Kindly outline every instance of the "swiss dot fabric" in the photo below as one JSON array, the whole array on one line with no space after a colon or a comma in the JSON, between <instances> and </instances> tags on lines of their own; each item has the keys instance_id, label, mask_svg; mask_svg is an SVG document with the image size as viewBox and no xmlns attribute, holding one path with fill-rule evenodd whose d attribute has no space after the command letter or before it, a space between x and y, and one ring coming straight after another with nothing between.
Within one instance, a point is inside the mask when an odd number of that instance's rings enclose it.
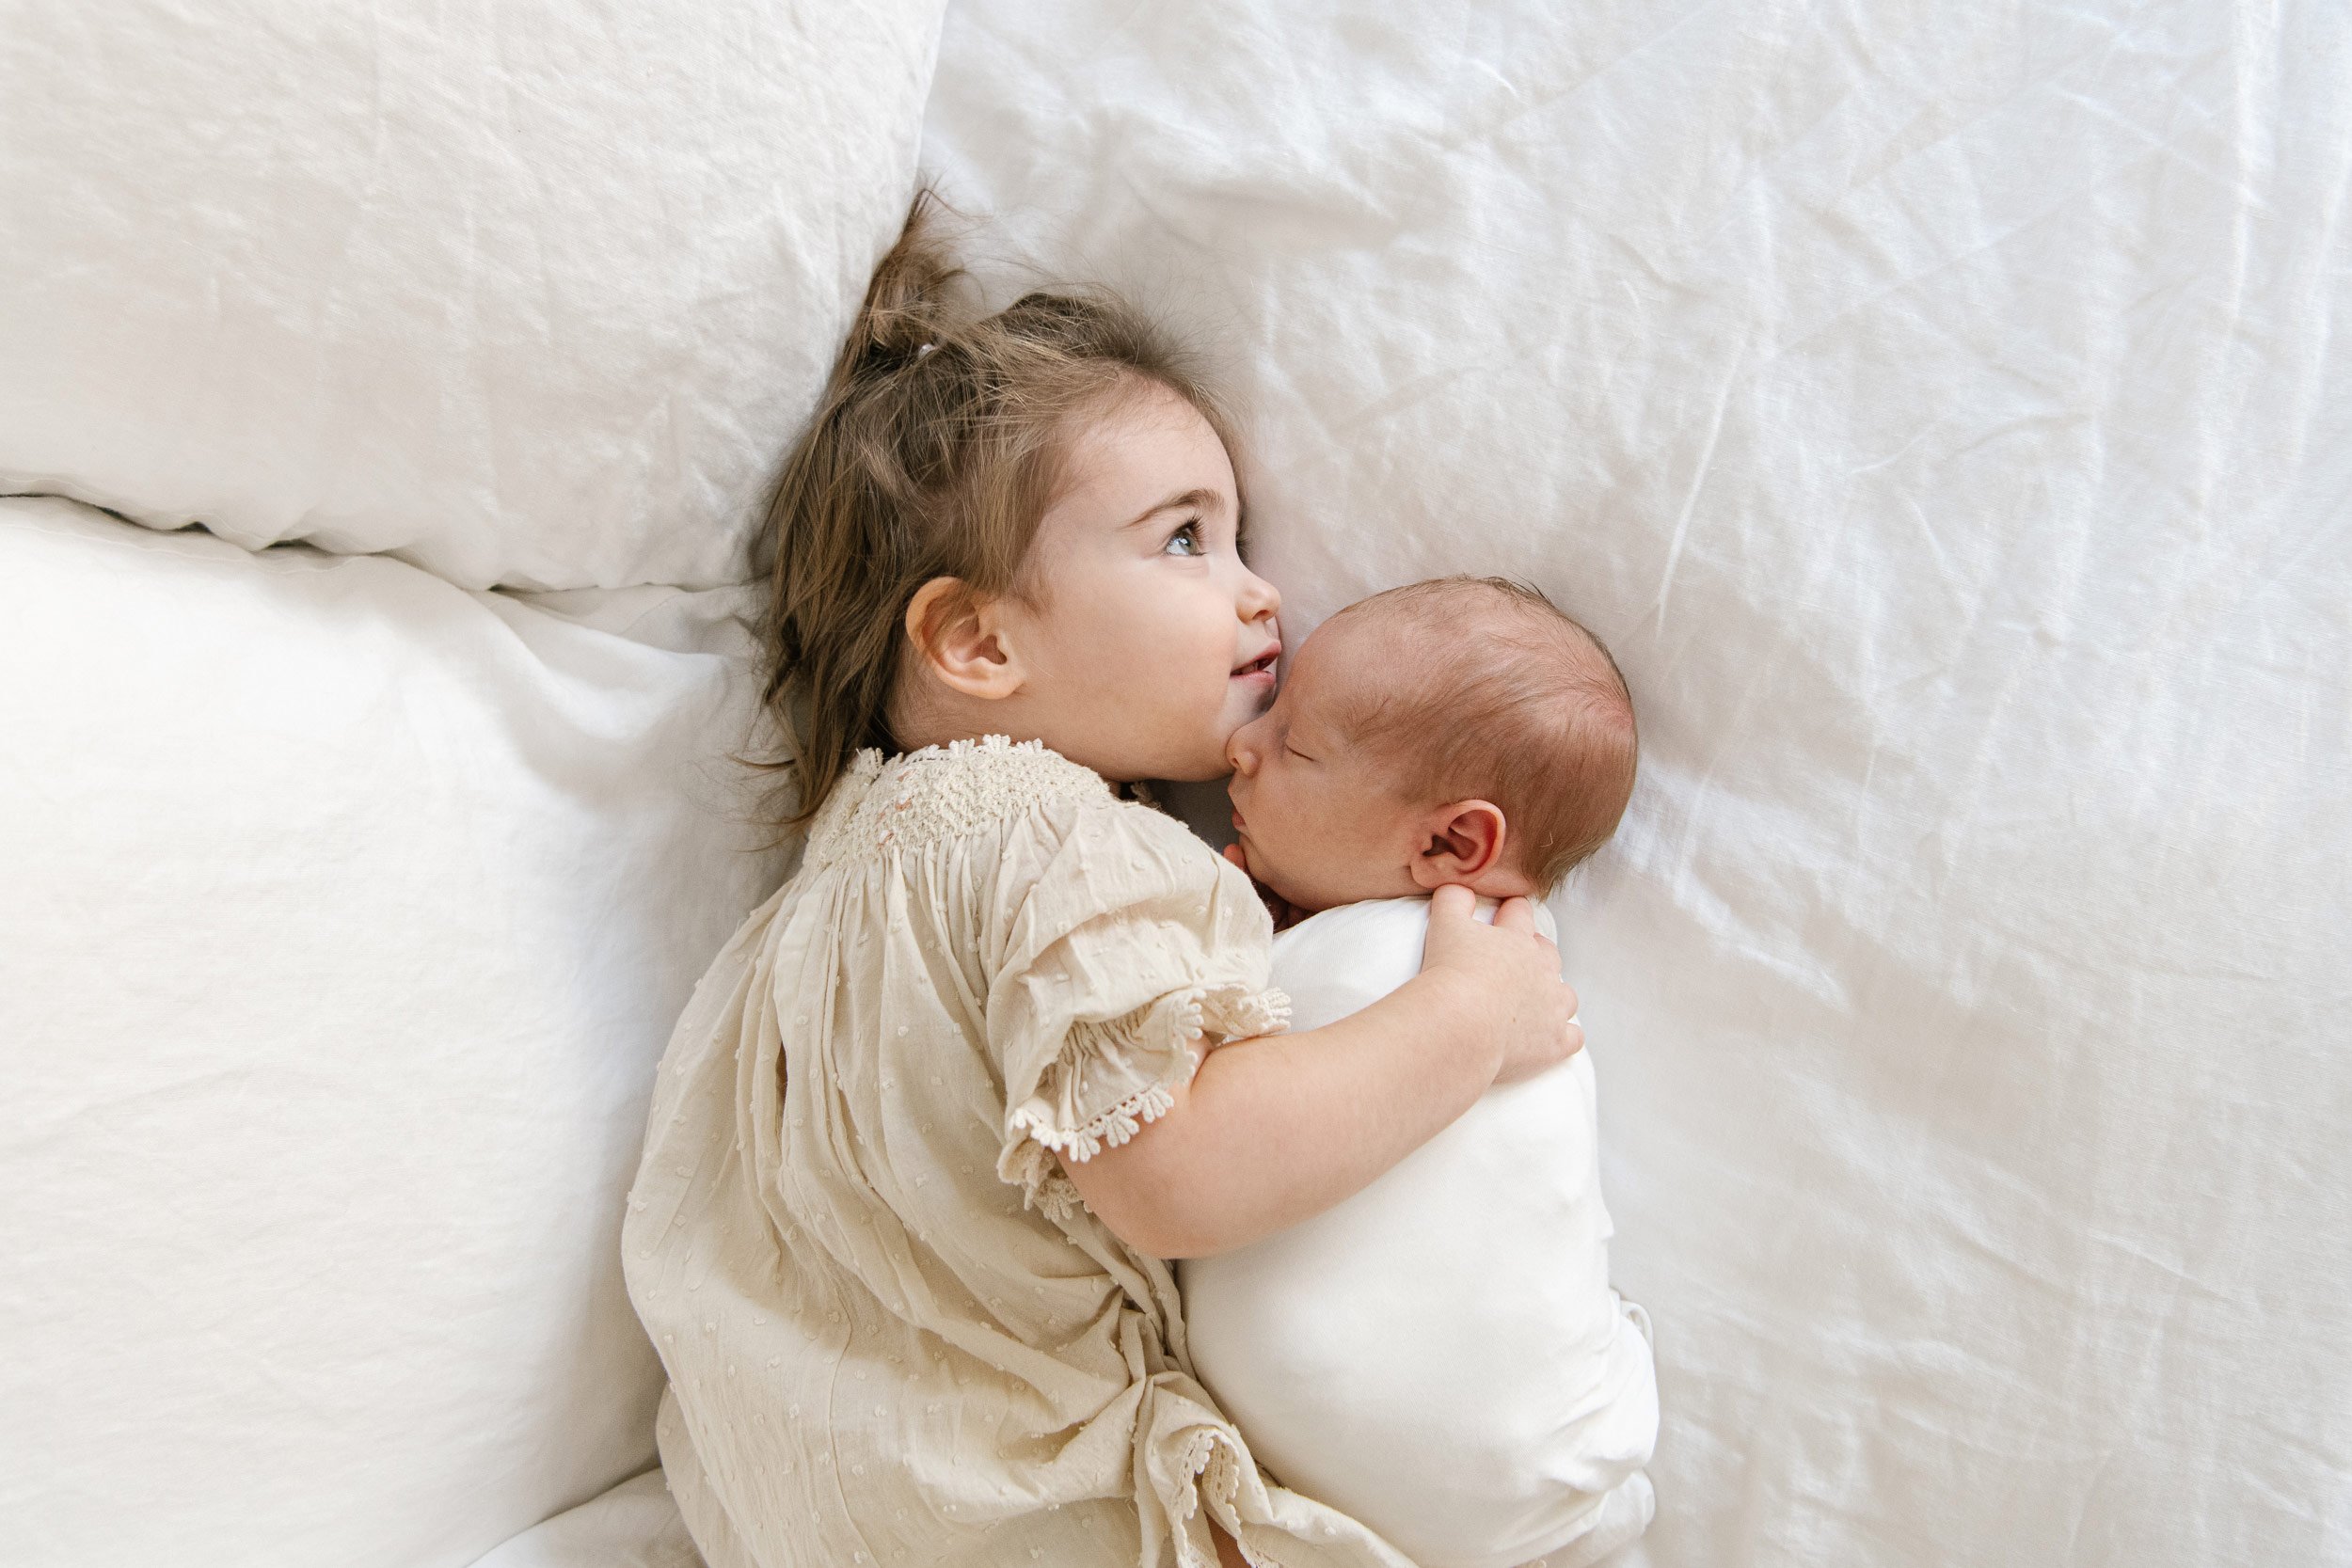
<instances>
[{"instance_id":1,"label":"swiss dot fabric","mask_svg":"<svg viewBox=\"0 0 2352 1568\"><path fill-rule=\"evenodd\" d=\"M1405 1562L1354 1520L1267 1483L1190 1370L1171 1270L1125 1247L1081 1205L1058 1164L1119 1144L1163 1109L1204 1046L1280 1027L1284 1004L1266 989L1271 929L1247 880L1169 817L1116 798L1101 778L1039 746L993 738L891 758L864 754L813 827L803 871L745 924L703 981L665 1056L623 1241L630 1292L670 1373L658 1434L672 1491L711 1568L754 1564L1215 1564L1205 1519L1214 1514L1265 1563L1322 1568Z\"/></svg>"}]
</instances>

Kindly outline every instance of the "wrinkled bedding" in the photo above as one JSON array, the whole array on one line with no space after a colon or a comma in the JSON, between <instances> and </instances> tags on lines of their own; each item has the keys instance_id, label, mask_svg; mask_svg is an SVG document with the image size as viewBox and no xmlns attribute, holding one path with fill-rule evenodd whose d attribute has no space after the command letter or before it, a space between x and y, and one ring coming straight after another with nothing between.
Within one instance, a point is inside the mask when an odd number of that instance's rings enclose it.
<instances>
[{"instance_id":1,"label":"wrinkled bedding","mask_svg":"<svg viewBox=\"0 0 2352 1568\"><path fill-rule=\"evenodd\" d=\"M2351 292L2352 15L2326 6L1496 3L1470 8L963 0L930 51L935 11L723 0L647 26L599 8L87 8L40 2L0 26L0 486L81 499L0 502L0 1498L13 1562L679 1568L675 1520L646 1471L657 1375L612 1254L653 1062L709 954L788 864L743 816L745 540L758 489L905 195L916 147L983 230L991 287L1082 275L1124 285L1192 337L1243 404L1258 564L1286 592L1289 640L1365 591L1450 570L1526 576L1611 641L1645 715L1645 776L1621 838L1554 899L1598 1075L1616 1283L1654 1316L1661 1397L1655 1568L2352 1564L2352 1076L2342 1008L2352 966L2352 355L2332 328Z\"/></svg>"},{"instance_id":2,"label":"wrinkled bedding","mask_svg":"<svg viewBox=\"0 0 2352 1568\"><path fill-rule=\"evenodd\" d=\"M367 6L169 0L10 0L0 30L0 491L60 493L165 530L198 521L248 547L298 539L339 552L393 552L465 587L717 586L739 581L782 432L808 416L872 264L901 215L942 0L727 0L657 8L590 0L386 0Z\"/></svg>"},{"instance_id":3,"label":"wrinkled bedding","mask_svg":"<svg viewBox=\"0 0 2352 1568\"><path fill-rule=\"evenodd\" d=\"M1524 574L1612 642L1645 715L1645 775L1622 837L1555 901L1599 1073L1617 1283L1654 1312L1664 1415L1648 1560L1672 1566L2352 1563L2351 1068L2342 1007L2352 968L2352 356L2334 319L2352 303L2344 209L2352 159L2352 16L2336 7L1646 4L1149 8L973 0L950 12L924 151L958 200L1001 216L1005 287L1026 262L1128 285L1208 345L1248 399L1259 562L1289 600L1291 636L1364 591L1449 570Z\"/></svg>"},{"instance_id":4,"label":"wrinkled bedding","mask_svg":"<svg viewBox=\"0 0 2352 1568\"><path fill-rule=\"evenodd\" d=\"M651 1427L660 1371L623 1292L615 1238L660 1046L710 954L783 871L744 817L724 752L747 738L741 594L471 594L403 562L154 533L56 499L0 501L0 1503L9 1563L455 1565L655 1463Z\"/></svg>"}]
</instances>

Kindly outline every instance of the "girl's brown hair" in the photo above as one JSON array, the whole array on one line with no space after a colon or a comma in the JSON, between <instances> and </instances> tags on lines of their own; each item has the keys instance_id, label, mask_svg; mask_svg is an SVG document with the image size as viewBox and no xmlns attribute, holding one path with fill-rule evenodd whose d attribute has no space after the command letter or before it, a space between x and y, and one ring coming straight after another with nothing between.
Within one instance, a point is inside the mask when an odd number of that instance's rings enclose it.
<instances>
[{"instance_id":1,"label":"girl's brown hair","mask_svg":"<svg viewBox=\"0 0 2352 1568\"><path fill-rule=\"evenodd\" d=\"M959 578L975 596L1032 593L1023 570L1038 523L1057 496L1074 422L1154 386L1184 399L1234 451L1231 423L1174 342L1132 307L1104 291L1030 293L997 313L984 314L942 233L941 205L928 189L917 193L900 237L879 264L812 422L791 451L768 517L764 545L772 554L772 594L763 626L769 665L764 699L784 751L756 764L784 774L776 818L794 829L813 818L861 748L898 751L888 711L908 641L902 623L915 592L933 578Z\"/></svg>"}]
</instances>

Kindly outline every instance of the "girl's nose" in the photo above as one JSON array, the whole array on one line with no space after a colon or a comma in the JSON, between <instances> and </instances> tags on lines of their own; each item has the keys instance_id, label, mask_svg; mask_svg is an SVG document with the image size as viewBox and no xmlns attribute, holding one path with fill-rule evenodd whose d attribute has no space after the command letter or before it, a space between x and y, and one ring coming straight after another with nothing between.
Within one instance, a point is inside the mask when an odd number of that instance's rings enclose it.
<instances>
[{"instance_id":1,"label":"girl's nose","mask_svg":"<svg viewBox=\"0 0 2352 1568\"><path fill-rule=\"evenodd\" d=\"M1244 622L1253 622L1273 617L1279 611L1280 594L1273 585L1245 567L1242 591L1236 605Z\"/></svg>"}]
</instances>

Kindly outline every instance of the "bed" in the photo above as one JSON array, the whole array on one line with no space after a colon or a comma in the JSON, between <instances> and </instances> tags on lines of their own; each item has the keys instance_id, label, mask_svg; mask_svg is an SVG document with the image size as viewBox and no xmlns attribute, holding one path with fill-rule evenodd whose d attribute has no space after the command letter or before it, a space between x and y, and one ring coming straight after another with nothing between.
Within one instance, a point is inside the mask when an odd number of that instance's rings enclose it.
<instances>
[{"instance_id":1,"label":"bed","mask_svg":"<svg viewBox=\"0 0 2352 1568\"><path fill-rule=\"evenodd\" d=\"M1196 341L1244 407L1252 530L1293 635L1376 587L1461 569L1529 578L1611 642L1644 714L1644 777L1623 832L1553 900L1599 1081L1617 1283L1654 1318L1664 1407L1651 1566L2352 1563L2352 1077L2343 1009L2352 959L2352 356L2331 328L2352 301L2352 16L2323 6L1543 4L1141 7L1088 0L612 6L17 5L0 31L0 1500L15 1561L692 1568L652 1455L658 1366L622 1295L615 1245L653 1062L703 963L792 861L758 824L736 754L754 743L748 543L764 485L921 170L975 218L989 287L1078 276L1124 286Z\"/></svg>"}]
</instances>

